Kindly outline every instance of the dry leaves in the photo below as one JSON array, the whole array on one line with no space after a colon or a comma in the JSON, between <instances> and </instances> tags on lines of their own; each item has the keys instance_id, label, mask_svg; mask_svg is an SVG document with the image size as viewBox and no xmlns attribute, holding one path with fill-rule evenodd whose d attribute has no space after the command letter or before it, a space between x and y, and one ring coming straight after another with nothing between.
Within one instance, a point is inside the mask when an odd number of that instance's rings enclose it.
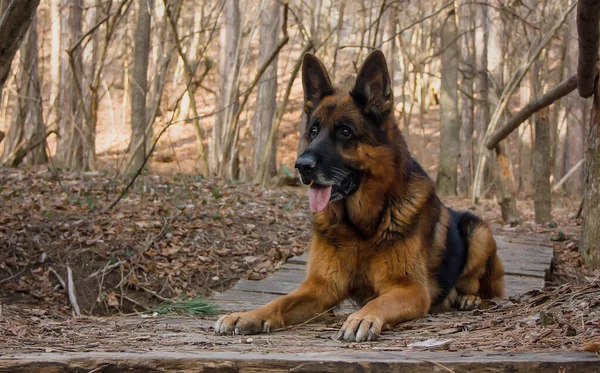
<instances>
[{"instance_id":1,"label":"dry leaves","mask_svg":"<svg viewBox=\"0 0 600 373\"><path fill-rule=\"evenodd\" d=\"M22 301L60 312L70 312L64 289L58 277L66 278L66 265L70 266L75 273L77 297L84 313L101 314L139 310L157 304L163 298L179 297L183 298L225 290L242 277L262 278L278 268L288 257L302 253L308 243L311 219L305 199L292 190L268 190L249 184L234 184L195 177L162 178L155 176L143 176L125 198L111 212L102 212L121 190L126 180L114 180L96 173L86 174L60 173L60 182L48 171L29 171L0 169L0 268L0 299L7 303Z\"/></svg>"}]
</instances>

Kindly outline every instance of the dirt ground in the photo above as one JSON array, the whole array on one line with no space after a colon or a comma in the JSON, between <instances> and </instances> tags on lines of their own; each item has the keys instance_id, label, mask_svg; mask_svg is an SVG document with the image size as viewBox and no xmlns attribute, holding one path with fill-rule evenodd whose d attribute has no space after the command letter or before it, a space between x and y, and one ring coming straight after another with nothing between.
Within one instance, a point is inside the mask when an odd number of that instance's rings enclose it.
<instances>
[{"instance_id":1,"label":"dirt ground","mask_svg":"<svg viewBox=\"0 0 600 373\"><path fill-rule=\"evenodd\" d=\"M389 331L384 331L376 342L347 343L333 339L343 320L343 315L336 314L324 317L319 321L292 327L266 335L246 336L218 336L213 333L214 317L193 318L189 317L98 317L84 316L75 318L53 314L44 308L21 309L13 306L3 307L0 321L0 352L7 354L37 352L125 352L174 351L287 352L319 352L349 349L384 351L509 351L600 351L600 283L596 282L583 286L572 286L568 284L542 291L534 291L506 302L488 304L487 309L464 312L453 312L434 315L402 324Z\"/></svg>"}]
</instances>

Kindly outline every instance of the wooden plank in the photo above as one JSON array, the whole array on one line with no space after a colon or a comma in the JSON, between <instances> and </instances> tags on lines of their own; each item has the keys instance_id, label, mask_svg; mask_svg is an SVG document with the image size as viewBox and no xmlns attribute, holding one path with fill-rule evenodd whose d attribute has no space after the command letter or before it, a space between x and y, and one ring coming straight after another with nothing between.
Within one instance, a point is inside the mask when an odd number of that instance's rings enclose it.
<instances>
[{"instance_id":1,"label":"wooden plank","mask_svg":"<svg viewBox=\"0 0 600 373\"><path fill-rule=\"evenodd\" d=\"M483 372L493 373L509 371L547 373L563 372L568 373L597 373L600 365L600 358L593 353L577 352L523 352L501 353L472 352L468 353L437 352L361 351L342 350L318 353L304 353L208 352L204 351L192 352L159 351L141 352L80 352L58 353L38 353L15 355L5 355L0 357L0 372L18 373L43 372L51 373L108 372L226 372L230 373L261 372L342 372L346 373L396 371L405 373L454 371L466 373Z\"/></svg>"},{"instance_id":2,"label":"wooden plank","mask_svg":"<svg viewBox=\"0 0 600 373\"><path fill-rule=\"evenodd\" d=\"M505 270L505 285L507 297L526 292L535 289L543 288L553 255L551 245L541 245L548 240L532 237L518 237L497 235L498 254L503 262ZM239 281L232 289L224 293L215 295L214 299L220 303L223 309L230 310L243 310L252 309L263 305L279 296L290 293L304 280L308 255L307 251L303 255L290 258L277 272L260 281L246 280ZM353 309L353 307L343 306L344 310Z\"/></svg>"}]
</instances>

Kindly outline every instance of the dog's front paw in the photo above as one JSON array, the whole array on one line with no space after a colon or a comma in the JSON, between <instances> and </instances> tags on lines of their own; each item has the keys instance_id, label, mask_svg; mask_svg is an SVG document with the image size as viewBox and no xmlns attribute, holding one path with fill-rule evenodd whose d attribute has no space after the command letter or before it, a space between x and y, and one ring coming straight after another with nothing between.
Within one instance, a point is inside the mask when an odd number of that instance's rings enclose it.
<instances>
[{"instance_id":1,"label":"dog's front paw","mask_svg":"<svg viewBox=\"0 0 600 373\"><path fill-rule=\"evenodd\" d=\"M477 308L481 305L482 301L483 300L479 297L480 296L467 294L468 295L461 295L457 301L457 308L460 310L472 310Z\"/></svg>"},{"instance_id":2,"label":"dog's front paw","mask_svg":"<svg viewBox=\"0 0 600 373\"><path fill-rule=\"evenodd\" d=\"M377 316L366 314L368 315L359 315L360 311L351 315L350 315L341 328L337 336L337 339L341 339L352 342L353 341L359 342L375 340L379 336L384 325L383 320Z\"/></svg>"},{"instance_id":3,"label":"dog's front paw","mask_svg":"<svg viewBox=\"0 0 600 373\"><path fill-rule=\"evenodd\" d=\"M255 312L240 312L227 315L225 315L219 318L214 327L216 334L232 334L236 335L255 334L262 332L269 333L271 329L271 323L258 316Z\"/></svg>"}]
</instances>

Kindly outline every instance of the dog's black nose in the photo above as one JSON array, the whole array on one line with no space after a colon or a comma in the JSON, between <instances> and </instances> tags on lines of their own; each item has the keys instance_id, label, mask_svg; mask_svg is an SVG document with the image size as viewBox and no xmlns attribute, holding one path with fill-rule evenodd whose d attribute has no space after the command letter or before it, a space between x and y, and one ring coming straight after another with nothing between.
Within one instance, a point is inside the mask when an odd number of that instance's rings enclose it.
<instances>
[{"instance_id":1,"label":"dog's black nose","mask_svg":"<svg viewBox=\"0 0 600 373\"><path fill-rule=\"evenodd\" d=\"M295 166L300 172L307 172L311 171L315 168L317 161L316 163L316 159L313 155L307 154L302 154L297 160Z\"/></svg>"}]
</instances>

